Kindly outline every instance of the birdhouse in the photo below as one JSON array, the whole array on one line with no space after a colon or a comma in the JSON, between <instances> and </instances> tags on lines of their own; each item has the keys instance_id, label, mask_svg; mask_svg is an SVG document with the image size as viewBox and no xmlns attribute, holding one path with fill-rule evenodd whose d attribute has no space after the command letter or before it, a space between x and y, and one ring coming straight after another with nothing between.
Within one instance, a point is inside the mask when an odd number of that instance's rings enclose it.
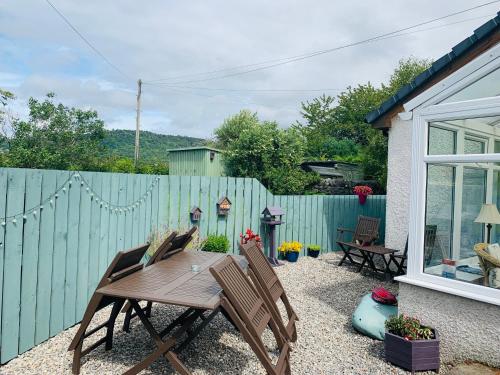
<instances>
[{"instance_id":1,"label":"birdhouse","mask_svg":"<svg viewBox=\"0 0 500 375\"><path fill-rule=\"evenodd\" d=\"M202 211L199 207L195 206L191 209L190 213L191 219L194 222L199 221L201 217Z\"/></svg>"},{"instance_id":2,"label":"birdhouse","mask_svg":"<svg viewBox=\"0 0 500 375\"><path fill-rule=\"evenodd\" d=\"M218 215L223 216L227 216L231 207L231 201L226 197L222 197L217 203L217 211Z\"/></svg>"},{"instance_id":3,"label":"birdhouse","mask_svg":"<svg viewBox=\"0 0 500 375\"><path fill-rule=\"evenodd\" d=\"M264 224L275 225L283 224L282 217L285 213L280 207L274 206L268 206L261 212L262 216L261 220Z\"/></svg>"}]
</instances>

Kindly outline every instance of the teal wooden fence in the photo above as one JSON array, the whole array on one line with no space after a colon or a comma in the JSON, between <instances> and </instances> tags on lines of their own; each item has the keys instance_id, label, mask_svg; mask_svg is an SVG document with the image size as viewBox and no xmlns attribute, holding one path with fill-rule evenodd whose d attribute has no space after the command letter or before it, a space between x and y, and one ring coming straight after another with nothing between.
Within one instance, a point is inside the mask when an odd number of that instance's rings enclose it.
<instances>
[{"instance_id":1,"label":"teal wooden fence","mask_svg":"<svg viewBox=\"0 0 500 375\"><path fill-rule=\"evenodd\" d=\"M364 206L359 205L356 196L273 196L256 179L221 177L129 175L121 174L0 168L0 363L4 363L18 355L80 321L88 301L105 269L117 251L146 242L151 232L157 229L186 229L191 226L189 211L192 206L199 206L203 212L198 225L201 238L213 233L227 235L232 245L232 251L236 251L240 234L248 227L266 236L260 222L260 213L268 205L277 205L285 210L285 223L277 229L277 241L297 240L306 244L313 243L321 245L324 252L334 250L337 226L353 227L359 214L381 217L385 223L385 196L371 196ZM228 217L217 216L216 203L224 195L233 202Z\"/></svg>"}]
</instances>

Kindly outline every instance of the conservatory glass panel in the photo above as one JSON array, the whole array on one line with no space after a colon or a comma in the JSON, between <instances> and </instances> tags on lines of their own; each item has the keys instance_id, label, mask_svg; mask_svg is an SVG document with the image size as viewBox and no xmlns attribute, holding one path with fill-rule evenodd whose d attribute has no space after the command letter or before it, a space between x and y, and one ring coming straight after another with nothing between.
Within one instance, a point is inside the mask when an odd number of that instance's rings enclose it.
<instances>
[{"instance_id":1,"label":"conservatory glass panel","mask_svg":"<svg viewBox=\"0 0 500 375\"><path fill-rule=\"evenodd\" d=\"M484 235L484 225L479 223L474 222L480 211L482 205L485 201L486 195L486 183L487 171L483 169L471 168L463 167L463 174L462 199L461 222L460 245L460 259L476 256L473 249L475 244L483 241Z\"/></svg>"},{"instance_id":2,"label":"conservatory glass panel","mask_svg":"<svg viewBox=\"0 0 500 375\"><path fill-rule=\"evenodd\" d=\"M484 203L500 205L500 193L499 189L500 175L500 167L493 163L462 163L427 163L427 177L424 245L424 260L423 267L424 273L495 288L500 288L500 276L496 270L490 272L486 266L480 252L476 252L487 240L487 223L477 221L482 207ZM500 225L493 225L490 243L498 243L500 239Z\"/></svg>"},{"instance_id":3,"label":"conservatory glass panel","mask_svg":"<svg viewBox=\"0 0 500 375\"><path fill-rule=\"evenodd\" d=\"M456 150L456 132L452 130L445 129L431 124L429 128L429 138L428 151L429 155L455 154Z\"/></svg>"},{"instance_id":4,"label":"conservatory glass panel","mask_svg":"<svg viewBox=\"0 0 500 375\"><path fill-rule=\"evenodd\" d=\"M464 153L467 154L481 154L485 153L486 145L485 146L485 141L467 138L465 138L464 143Z\"/></svg>"},{"instance_id":5,"label":"conservatory glass panel","mask_svg":"<svg viewBox=\"0 0 500 375\"><path fill-rule=\"evenodd\" d=\"M476 99L499 96L500 94L500 68L494 71L483 77L461 90L442 101L442 103L448 103L457 102Z\"/></svg>"},{"instance_id":6,"label":"conservatory glass panel","mask_svg":"<svg viewBox=\"0 0 500 375\"><path fill-rule=\"evenodd\" d=\"M500 149L500 116L491 116L487 117L482 117L431 122L429 125L428 146L428 155L476 154L491 153L499 153ZM487 146L491 143L491 147ZM493 142L489 143L490 139Z\"/></svg>"}]
</instances>

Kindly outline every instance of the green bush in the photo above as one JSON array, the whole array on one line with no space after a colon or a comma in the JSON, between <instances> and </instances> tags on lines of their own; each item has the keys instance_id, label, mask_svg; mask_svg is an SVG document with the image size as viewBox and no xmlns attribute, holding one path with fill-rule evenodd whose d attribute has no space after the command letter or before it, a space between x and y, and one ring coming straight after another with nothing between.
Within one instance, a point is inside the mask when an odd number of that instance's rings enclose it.
<instances>
[{"instance_id":1,"label":"green bush","mask_svg":"<svg viewBox=\"0 0 500 375\"><path fill-rule=\"evenodd\" d=\"M230 247L229 241L226 236L222 235L209 235L202 245L202 250L205 251L210 252L227 253L229 250L229 245Z\"/></svg>"},{"instance_id":2,"label":"green bush","mask_svg":"<svg viewBox=\"0 0 500 375\"><path fill-rule=\"evenodd\" d=\"M311 244L307 246L307 249L313 251L320 251L321 248L320 245Z\"/></svg>"}]
</instances>

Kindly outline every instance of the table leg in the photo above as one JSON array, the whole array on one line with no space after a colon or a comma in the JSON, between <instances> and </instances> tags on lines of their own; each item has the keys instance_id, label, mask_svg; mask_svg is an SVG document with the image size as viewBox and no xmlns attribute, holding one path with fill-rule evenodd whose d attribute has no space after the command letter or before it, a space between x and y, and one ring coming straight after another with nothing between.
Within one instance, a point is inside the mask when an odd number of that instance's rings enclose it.
<instances>
[{"instance_id":1,"label":"table leg","mask_svg":"<svg viewBox=\"0 0 500 375\"><path fill-rule=\"evenodd\" d=\"M180 345L176 348L175 352L179 352L193 340L201 331L212 320L214 319L217 314L222 310L219 306L218 308L212 311L208 316L204 317L202 323L197 326Z\"/></svg>"},{"instance_id":2,"label":"table leg","mask_svg":"<svg viewBox=\"0 0 500 375\"><path fill-rule=\"evenodd\" d=\"M145 313L136 300L130 300L131 305L134 310L148 332L157 345L157 349L142 361L127 371L125 375L134 375L143 370L160 357L164 356L174 368L178 372L183 375L190 375L191 373L178 357L177 354L194 339L209 322L220 312L220 307L214 310L191 332L189 332L195 323L203 314L205 310L192 308L188 309L171 323L162 331L158 333L148 319ZM177 325L181 325L166 341L162 341L162 337L174 329ZM178 338L182 336L185 332L188 332L186 339L174 349L178 342Z\"/></svg>"},{"instance_id":3,"label":"table leg","mask_svg":"<svg viewBox=\"0 0 500 375\"><path fill-rule=\"evenodd\" d=\"M392 273L390 269L390 259L389 262L383 254L382 257L384 261L385 266L384 275L385 280L388 281L392 279L393 277Z\"/></svg>"},{"instance_id":4,"label":"table leg","mask_svg":"<svg viewBox=\"0 0 500 375\"><path fill-rule=\"evenodd\" d=\"M364 267L368 260L367 254L362 250L359 250L363 257L363 261L360 263L358 268L356 272L361 272L361 271Z\"/></svg>"}]
</instances>

